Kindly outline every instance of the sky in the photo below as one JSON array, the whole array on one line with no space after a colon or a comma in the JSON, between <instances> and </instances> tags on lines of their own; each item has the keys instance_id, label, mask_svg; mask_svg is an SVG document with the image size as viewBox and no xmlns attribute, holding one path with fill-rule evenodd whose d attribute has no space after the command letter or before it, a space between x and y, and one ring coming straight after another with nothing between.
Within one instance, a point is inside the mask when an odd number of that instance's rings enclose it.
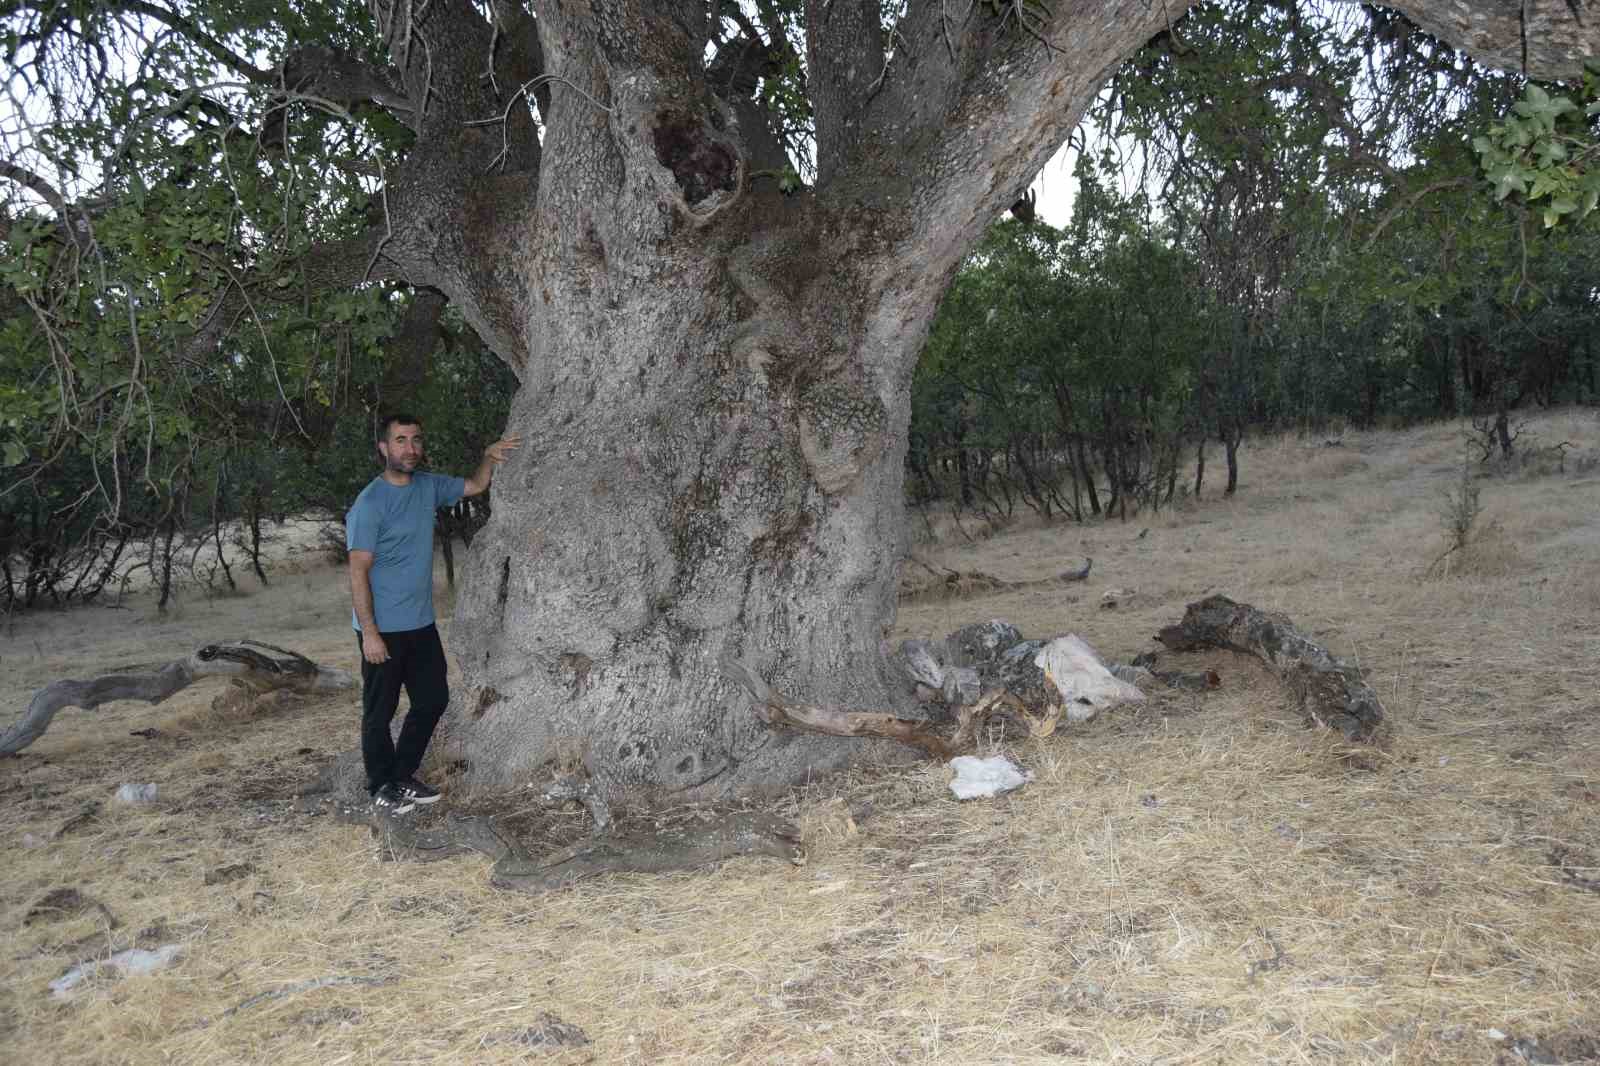
<instances>
[{"instance_id":1,"label":"sky","mask_svg":"<svg viewBox=\"0 0 1600 1066\"><path fill-rule=\"evenodd\" d=\"M1030 187L1037 194L1036 213L1044 221L1057 228L1064 228L1069 224L1076 187L1072 172L1073 157L1071 147L1064 145L1047 164Z\"/></svg>"}]
</instances>

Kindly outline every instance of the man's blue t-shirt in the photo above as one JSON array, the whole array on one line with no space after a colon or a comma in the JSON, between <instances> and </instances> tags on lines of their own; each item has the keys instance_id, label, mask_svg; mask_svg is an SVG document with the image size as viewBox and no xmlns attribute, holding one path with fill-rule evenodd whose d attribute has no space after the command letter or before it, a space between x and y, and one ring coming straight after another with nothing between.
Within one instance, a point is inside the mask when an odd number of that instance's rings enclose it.
<instances>
[{"instance_id":1,"label":"man's blue t-shirt","mask_svg":"<svg viewBox=\"0 0 1600 1066\"><path fill-rule=\"evenodd\" d=\"M369 573L375 619L381 632L398 632L422 628L435 622L432 598L432 576L434 513L437 508L452 505L463 498L465 479L416 471L407 486L394 486L379 475L360 493L346 516L347 549L372 552L375 560ZM352 610L353 627L359 632L361 623Z\"/></svg>"}]
</instances>

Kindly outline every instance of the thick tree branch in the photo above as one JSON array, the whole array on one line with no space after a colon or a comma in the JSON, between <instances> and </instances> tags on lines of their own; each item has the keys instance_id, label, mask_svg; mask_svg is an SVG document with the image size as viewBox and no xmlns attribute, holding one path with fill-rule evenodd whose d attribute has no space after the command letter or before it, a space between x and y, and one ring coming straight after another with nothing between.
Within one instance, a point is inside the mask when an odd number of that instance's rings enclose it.
<instances>
[{"instance_id":1,"label":"thick tree branch","mask_svg":"<svg viewBox=\"0 0 1600 1066\"><path fill-rule=\"evenodd\" d=\"M313 245L296 264L306 287L316 291L336 291L372 281L405 276L404 266L386 251L387 231L374 227L357 236ZM304 297L302 286L277 286L272 279L251 274L241 275L229 270L229 280L201 319L194 335L186 342L182 356L191 362L204 363L214 354L219 344L251 310L252 305L296 303Z\"/></svg>"},{"instance_id":2,"label":"thick tree branch","mask_svg":"<svg viewBox=\"0 0 1600 1066\"><path fill-rule=\"evenodd\" d=\"M526 45L498 50L497 32L469 0L430 0L426 5L384 0L373 5L378 27L413 110L409 121L418 138L400 165L389 172L384 192L387 223L379 260L388 258L410 284L438 289L457 307L487 345L518 371L526 363L526 292L514 266L526 250L526 231L514 221L532 213L540 175L540 146L530 108L512 98L510 107L495 92L502 85L508 97L523 88L506 74L529 69ZM486 77L486 63L494 63L494 76Z\"/></svg>"},{"instance_id":3,"label":"thick tree branch","mask_svg":"<svg viewBox=\"0 0 1600 1066\"><path fill-rule=\"evenodd\" d=\"M494 0L495 48L486 56L487 70L497 81L503 78L509 80L500 84L497 90L501 96L507 96L515 85L530 85L546 73L546 68L538 23L519 0ZM532 92L542 120L548 122L552 100L550 85L546 82L534 85Z\"/></svg>"},{"instance_id":4,"label":"thick tree branch","mask_svg":"<svg viewBox=\"0 0 1600 1066\"><path fill-rule=\"evenodd\" d=\"M813 109L816 136L818 184L823 186L856 155L860 139L867 131L859 118L871 102L873 89L882 83L885 60L885 44L878 0L805 0L808 71L807 86Z\"/></svg>"},{"instance_id":5,"label":"thick tree branch","mask_svg":"<svg viewBox=\"0 0 1600 1066\"><path fill-rule=\"evenodd\" d=\"M777 76L792 53L787 41L780 40L770 44L762 40L760 33L740 11L734 16L741 26L741 35L723 44L708 71L711 87L733 110L735 124L745 146L750 170L776 172L795 166L771 122L769 113L754 97L761 78Z\"/></svg>"},{"instance_id":6,"label":"thick tree branch","mask_svg":"<svg viewBox=\"0 0 1600 1066\"><path fill-rule=\"evenodd\" d=\"M33 192L47 202L65 222L68 216L68 204L59 191L49 182L41 176L26 168L8 161L0 161L0 176L10 180Z\"/></svg>"},{"instance_id":7,"label":"thick tree branch","mask_svg":"<svg viewBox=\"0 0 1600 1066\"><path fill-rule=\"evenodd\" d=\"M361 59L336 49L320 46L307 46L288 52L280 66L283 87L288 90L322 99L347 107L363 102L371 102L397 111L410 112L415 110L414 102L397 86L398 71L375 69Z\"/></svg>"},{"instance_id":8,"label":"thick tree branch","mask_svg":"<svg viewBox=\"0 0 1600 1066\"><path fill-rule=\"evenodd\" d=\"M1163 7L1129 0L1062 0L1033 8L1038 15L1026 25L1001 19L988 4L962 5L962 17L952 17L949 0L911 0L895 39L893 71L857 117L863 148L820 194L890 207L888 200L907 205L909 225L924 235L918 261L942 278L990 221L1008 207L1077 123L1095 91L1118 64L1190 5L1184 0ZM1585 19L1582 26L1563 5L1450 4L1429 0L1410 0L1396 5L1425 28L1484 62L1511 68L1521 66L1520 46L1526 28L1529 73L1546 78L1576 74L1585 55L1600 54L1600 19Z\"/></svg>"},{"instance_id":9,"label":"thick tree branch","mask_svg":"<svg viewBox=\"0 0 1600 1066\"><path fill-rule=\"evenodd\" d=\"M713 89L727 104L734 116L734 124L743 142L751 172L778 172L795 165L772 125L768 112L754 97L759 77L775 75L778 65L771 50L757 40L745 37L729 44L708 73Z\"/></svg>"},{"instance_id":10,"label":"thick tree branch","mask_svg":"<svg viewBox=\"0 0 1600 1066\"><path fill-rule=\"evenodd\" d=\"M410 409L426 378L430 360L441 341L439 321L447 302L443 294L431 289L418 289L412 296L395 334L384 343L384 360L381 387L382 400L386 410Z\"/></svg>"}]
</instances>

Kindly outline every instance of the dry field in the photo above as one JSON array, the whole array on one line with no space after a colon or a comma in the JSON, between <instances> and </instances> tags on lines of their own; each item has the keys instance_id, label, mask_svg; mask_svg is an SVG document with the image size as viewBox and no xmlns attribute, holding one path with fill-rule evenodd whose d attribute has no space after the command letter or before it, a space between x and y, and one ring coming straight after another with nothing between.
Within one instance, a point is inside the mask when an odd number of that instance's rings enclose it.
<instances>
[{"instance_id":1,"label":"dry field","mask_svg":"<svg viewBox=\"0 0 1600 1066\"><path fill-rule=\"evenodd\" d=\"M780 804L805 829L806 865L751 858L693 874L613 877L537 898L492 890L481 857L424 865L382 862L365 831L297 810L294 792L355 737L356 696L243 711L210 708L223 683L203 683L158 707L129 703L63 714L39 743L0 764L0 1060L17 1063L1496 1063L1600 1061L1600 468L1600 418L1566 410L1533 426L1542 441L1573 441L1565 472L1527 470L1483 480L1479 541L1429 576L1441 546L1440 502L1460 473L1462 426L1346 435L1340 448L1286 438L1247 445L1241 494L1123 523L1018 527L971 544L958 535L917 549L930 563L1022 582L1096 560L1088 583L906 604L901 635L940 636L969 621L1004 617L1032 637L1078 632L1109 659L1127 661L1207 591L1283 611L1338 654L1358 662L1386 701L1396 734L1373 758L1304 728L1276 682L1250 662L1221 653L1189 658L1219 671L1223 687L1203 694L1151 689L1148 702L1010 749L1036 780L1001 800L956 803L940 766L870 768L805 788ZM0 635L0 714L14 715L47 680L179 656L212 639L247 635L353 667L343 573L308 556L265 588L225 599L189 593L164 617L146 601L12 619ZM128 948L180 944L175 963L149 976L98 975L61 998L46 987L74 964ZM125 781L159 785L154 805L122 806L111 795Z\"/></svg>"}]
</instances>

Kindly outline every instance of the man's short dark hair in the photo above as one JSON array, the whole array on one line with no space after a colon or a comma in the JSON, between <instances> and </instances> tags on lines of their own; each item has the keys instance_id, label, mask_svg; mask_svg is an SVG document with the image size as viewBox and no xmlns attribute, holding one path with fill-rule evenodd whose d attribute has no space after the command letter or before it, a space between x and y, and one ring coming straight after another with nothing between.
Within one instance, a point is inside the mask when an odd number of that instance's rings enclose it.
<instances>
[{"instance_id":1,"label":"man's short dark hair","mask_svg":"<svg viewBox=\"0 0 1600 1066\"><path fill-rule=\"evenodd\" d=\"M384 415L377 426L376 443L386 443L390 427L396 424L415 425L420 428L422 424L420 419L412 414L401 412Z\"/></svg>"}]
</instances>

